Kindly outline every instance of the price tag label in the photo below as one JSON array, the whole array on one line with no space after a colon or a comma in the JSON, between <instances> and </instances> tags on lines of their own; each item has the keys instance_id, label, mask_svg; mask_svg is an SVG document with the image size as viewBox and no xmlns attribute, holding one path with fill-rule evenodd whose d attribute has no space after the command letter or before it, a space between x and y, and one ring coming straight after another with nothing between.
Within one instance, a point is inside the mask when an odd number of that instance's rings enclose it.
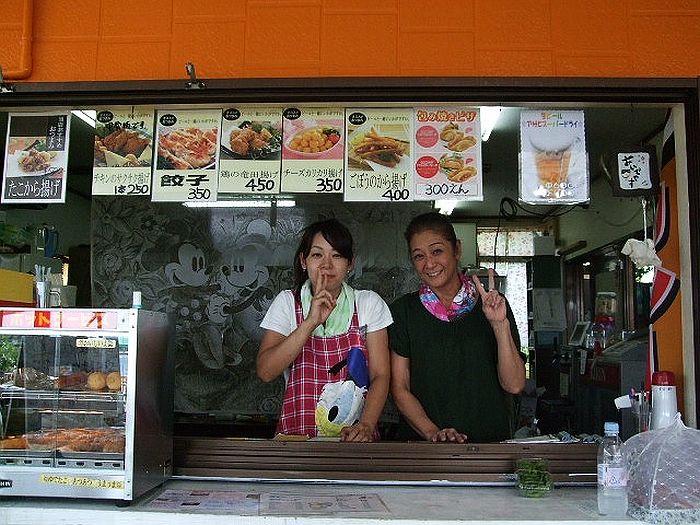
<instances>
[{"instance_id":1,"label":"price tag label","mask_svg":"<svg viewBox=\"0 0 700 525\"><path fill-rule=\"evenodd\" d=\"M109 489L124 490L124 480L93 478L82 476L50 475L42 474L39 481L44 484L68 486L93 489Z\"/></svg>"}]
</instances>

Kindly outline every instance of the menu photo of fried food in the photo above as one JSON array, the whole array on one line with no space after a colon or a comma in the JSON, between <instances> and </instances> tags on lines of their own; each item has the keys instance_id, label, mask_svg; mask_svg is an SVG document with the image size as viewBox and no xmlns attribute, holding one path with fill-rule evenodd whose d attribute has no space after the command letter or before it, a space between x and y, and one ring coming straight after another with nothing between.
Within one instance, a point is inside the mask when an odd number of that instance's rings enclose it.
<instances>
[{"instance_id":1,"label":"menu photo of fried food","mask_svg":"<svg viewBox=\"0 0 700 525\"><path fill-rule=\"evenodd\" d=\"M441 156L439 163L440 171L447 177L449 181L457 183L462 183L467 181L477 175L477 168L467 164L473 161L472 157L465 159L461 154L455 153L449 153Z\"/></svg>"},{"instance_id":2,"label":"menu photo of fried food","mask_svg":"<svg viewBox=\"0 0 700 525\"><path fill-rule=\"evenodd\" d=\"M410 152L409 142L386 134L380 134L372 125L367 132L361 132L355 131L350 140L348 155L348 165L357 169L373 169L373 164L395 169L404 159L408 159Z\"/></svg>"},{"instance_id":3,"label":"menu photo of fried food","mask_svg":"<svg viewBox=\"0 0 700 525\"><path fill-rule=\"evenodd\" d=\"M18 140L12 139L13 143L9 149L13 154L16 160L15 170L10 171L10 176L26 176L30 175L35 176L51 174L60 170L60 167L55 165L57 160L57 151L47 151L45 138L41 138Z\"/></svg>"},{"instance_id":4,"label":"menu photo of fried food","mask_svg":"<svg viewBox=\"0 0 700 525\"><path fill-rule=\"evenodd\" d=\"M192 127L188 128L176 129L167 132L161 133L158 140L158 169L172 169L181 170L213 168L215 166L218 137L218 128L204 130L199 128Z\"/></svg>"},{"instance_id":5,"label":"menu photo of fried food","mask_svg":"<svg viewBox=\"0 0 700 525\"><path fill-rule=\"evenodd\" d=\"M446 148L452 151L460 152L465 151L477 144L477 138L473 135L468 134L464 131L460 129L458 125L452 122L450 122L444 126L440 132L440 139L443 141Z\"/></svg>"},{"instance_id":6,"label":"menu photo of fried food","mask_svg":"<svg viewBox=\"0 0 700 525\"><path fill-rule=\"evenodd\" d=\"M106 128L97 128L94 145L94 166L129 167L150 166L152 159L152 138L141 131L120 128L112 131Z\"/></svg>"},{"instance_id":7,"label":"menu photo of fried food","mask_svg":"<svg viewBox=\"0 0 700 525\"><path fill-rule=\"evenodd\" d=\"M266 159L273 160L279 158L282 141L282 132L280 128L267 121L255 121L245 120L224 133L224 138L222 142L222 152L229 157L236 159Z\"/></svg>"},{"instance_id":8,"label":"menu photo of fried food","mask_svg":"<svg viewBox=\"0 0 700 525\"><path fill-rule=\"evenodd\" d=\"M51 165L51 161L56 157L56 152L40 151L33 148L20 154L18 158L18 163L21 170L26 173L43 172L49 169Z\"/></svg>"},{"instance_id":9,"label":"menu photo of fried food","mask_svg":"<svg viewBox=\"0 0 700 525\"><path fill-rule=\"evenodd\" d=\"M286 145L291 150L303 156L316 157L340 144L342 147L341 132L337 127L331 126L314 126L296 132L289 140Z\"/></svg>"}]
</instances>

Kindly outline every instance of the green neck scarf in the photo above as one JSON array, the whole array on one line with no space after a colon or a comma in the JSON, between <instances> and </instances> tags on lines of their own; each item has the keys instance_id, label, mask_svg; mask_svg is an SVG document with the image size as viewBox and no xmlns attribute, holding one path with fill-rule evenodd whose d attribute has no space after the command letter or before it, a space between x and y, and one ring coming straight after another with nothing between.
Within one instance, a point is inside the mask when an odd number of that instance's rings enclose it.
<instances>
[{"instance_id":1,"label":"green neck scarf","mask_svg":"<svg viewBox=\"0 0 700 525\"><path fill-rule=\"evenodd\" d=\"M320 325L314 330L313 335L321 337L330 337L339 335L347 332L351 317L354 310L354 291L352 287L343 282L340 294L337 299L335 307L328 318L325 323ZM301 300L303 317L307 318L309 312L313 294L312 293L310 280L306 280L301 289Z\"/></svg>"}]
</instances>

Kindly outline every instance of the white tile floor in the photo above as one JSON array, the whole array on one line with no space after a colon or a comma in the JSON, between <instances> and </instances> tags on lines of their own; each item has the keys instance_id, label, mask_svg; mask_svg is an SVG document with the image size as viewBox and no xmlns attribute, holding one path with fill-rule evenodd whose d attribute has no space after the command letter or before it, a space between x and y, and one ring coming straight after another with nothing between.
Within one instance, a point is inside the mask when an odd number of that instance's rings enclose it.
<instances>
[{"instance_id":1,"label":"white tile floor","mask_svg":"<svg viewBox=\"0 0 700 525\"><path fill-rule=\"evenodd\" d=\"M490 525L521 524L579 524L593 522L600 524L638 523L632 520L611 520L597 515L595 487L571 487L557 488L541 499L521 498L513 487L406 486L368 485L249 483L217 481L171 480L161 489L156 490L125 508L117 507L114 501L102 501L35 498L0 498L0 525L233 525L287 525L296 524L331 525L454 525L486 522ZM191 490L220 491L246 498L247 504L235 503L219 510L156 510L152 501L166 490L173 494L181 494ZM361 495L369 502L369 510L359 511L351 505L334 505L345 496L348 503L357 502ZM285 501L301 510L294 511L278 505Z\"/></svg>"}]
</instances>

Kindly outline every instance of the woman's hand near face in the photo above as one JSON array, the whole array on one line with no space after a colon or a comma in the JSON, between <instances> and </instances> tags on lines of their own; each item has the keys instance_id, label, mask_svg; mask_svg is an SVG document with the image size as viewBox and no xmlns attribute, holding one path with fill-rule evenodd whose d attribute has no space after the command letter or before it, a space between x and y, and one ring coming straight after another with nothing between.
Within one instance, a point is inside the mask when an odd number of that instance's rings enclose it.
<instances>
[{"instance_id":1,"label":"woman's hand near face","mask_svg":"<svg viewBox=\"0 0 700 525\"><path fill-rule=\"evenodd\" d=\"M488 269L489 292L486 291L478 276L473 275L472 279L482 300L482 309L487 319L492 325L501 323L507 319L507 311L505 298L496 290L494 273L494 269Z\"/></svg>"},{"instance_id":2,"label":"woman's hand near face","mask_svg":"<svg viewBox=\"0 0 700 525\"><path fill-rule=\"evenodd\" d=\"M327 320L336 304L336 300L326 288L327 279L322 272L319 272L313 285L314 293L311 303L309 314L288 336L283 335L272 330L266 330L263 335L256 360L256 369L258 377L265 382L272 381L284 372L302 351L304 345L315 329Z\"/></svg>"},{"instance_id":3,"label":"woman's hand near face","mask_svg":"<svg viewBox=\"0 0 700 525\"><path fill-rule=\"evenodd\" d=\"M311 302L309 314L306 320L315 324L314 328L324 323L328 318L336 305L336 299L326 288L327 278L322 271L319 271L313 284L313 296Z\"/></svg>"}]
</instances>

